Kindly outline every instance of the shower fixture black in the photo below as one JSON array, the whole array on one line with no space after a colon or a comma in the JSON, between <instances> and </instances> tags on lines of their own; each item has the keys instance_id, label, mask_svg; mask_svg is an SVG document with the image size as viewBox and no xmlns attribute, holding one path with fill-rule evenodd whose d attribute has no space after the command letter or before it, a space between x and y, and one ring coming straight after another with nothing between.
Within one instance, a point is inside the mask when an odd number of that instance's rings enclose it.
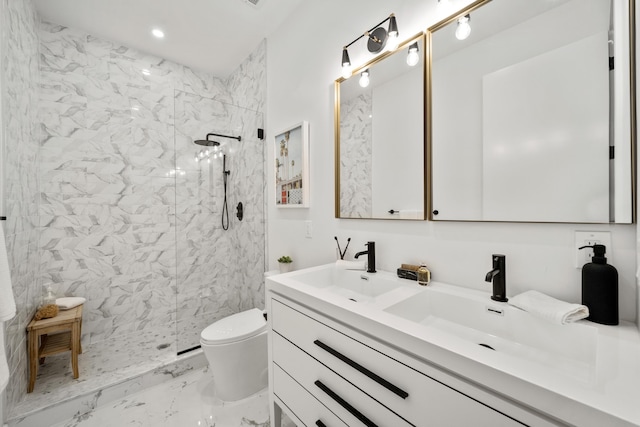
<instances>
[{"instance_id":1,"label":"shower fixture black","mask_svg":"<svg viewBox=\"0 0 640 427\"><path fill-rule=\"evenodd\" d=\"M227 186L228 176L230 175L230 171L226 169L226 155L223 155L223 178L224 196L222 212L222 227L224 231L228 230L229 226L228 201L227 203Z\"/></svg>"},{"instance_id":2,"label":"shower fixture black","mask_svg":"<svg viewBox=\"0 0 640 427\"><path fill-rule=\"evenodd\" d=\"M227 138L234 139L241 141L241 136L231 136L220 134L212 133L208 133L205 140L195 140L194 143L199 145L208 146L218 146L221 144L217 141L213 141L209 139L210 136L214 136Z\"/></svg>"},{"instance_id":3,"label":"shower fixture black","mask_svg":"<svg viewBox=\"0 0 640 427\"><path fill-rule=\"evenodd\" d=\"M226 154L222 154L223 160L223 179L224 197L222 211L222 226L223 230L228 230L229 226L228 201L227 200L227 190L228 178L231 172L226 167ZM215 147L220 146L220 142L211 140L210 137L220 137L234 139L241 141L241 136L234 136L212 133L207 133L205 140L194 140L194 143L200 145L210 147ZM239 214L238 218L241 220L242 213L241 212L243 207L239 206ZM196 155L196 161L204 157ZM208 156L208 149L205 155Z\"/></svg>"}]
</instances>

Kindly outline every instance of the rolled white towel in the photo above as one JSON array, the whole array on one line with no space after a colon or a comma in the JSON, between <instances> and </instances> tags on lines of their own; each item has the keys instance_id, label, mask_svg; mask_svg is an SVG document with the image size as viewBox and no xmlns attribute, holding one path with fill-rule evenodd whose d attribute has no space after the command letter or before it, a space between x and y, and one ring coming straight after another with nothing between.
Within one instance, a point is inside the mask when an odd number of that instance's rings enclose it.
<instances>
[{"instance_id":1,"label":"rolled white towel","mask_svg":"<svg viewBox=\"0 0 640 427\"><path fill-rule=\"evenodd\" d=\"M62 310L68 310L83 304L87 300L83 297L63 297L56 299L56 305Z\"/></svg>"},{"instance_id":2,"label":"rolled white towel","mask_svg":"<svg viewBox=\"0 0 640 427\"><path fill-rule=\"evenodd\" d=\"M585 305L569 303L559 300L534 290L530 290L509 299L510 304L541 318L556 324L567 324L588 317L589 313L588 309Z\"/></svg>"},{"instance_id":3,"label":"rolled white towel","mask_svg":"<svg viewBox=\"0 0 640 427\"><path fill-rule=\"evenodd\" d=\"M346 270L365 270L366 268L366 261L353 261L341 260L337 260L336 263L336 268Z\"/></svg>"}]
</instances>

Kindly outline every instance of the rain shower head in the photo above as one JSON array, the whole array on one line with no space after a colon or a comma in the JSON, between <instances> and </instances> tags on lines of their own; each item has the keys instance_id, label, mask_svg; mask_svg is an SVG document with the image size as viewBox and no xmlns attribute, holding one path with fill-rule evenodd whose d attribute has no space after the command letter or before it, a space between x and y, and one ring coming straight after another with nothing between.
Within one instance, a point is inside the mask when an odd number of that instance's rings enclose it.
<instances>
[{"instance_id":1,"label":"rain shower head","mask_svg":"<svg viewBox=\"0 0 640 427\"><path fill-rule=\"evenodd\" d=\"M205 140L195 140L194 143L199 145L206 146L220 146L220 144L218 141L214 141L207 139Z\"/></svg>"},{"instance_id":2,"label":"rain shower head","mask_svg":"<svg viewBox=\"0 0 640 427\"><path fill-rule=\"evenodd\" d=\"M225 138L236 139L241 142L241 137L239 136L231 136L220 134L212 133L208 133L205 140L195 140L194 143L199 145L208 146L218 146L221 144L217 141L213 141L209 139L212 136L223 137Z\"/></svg>"}]
</instances>

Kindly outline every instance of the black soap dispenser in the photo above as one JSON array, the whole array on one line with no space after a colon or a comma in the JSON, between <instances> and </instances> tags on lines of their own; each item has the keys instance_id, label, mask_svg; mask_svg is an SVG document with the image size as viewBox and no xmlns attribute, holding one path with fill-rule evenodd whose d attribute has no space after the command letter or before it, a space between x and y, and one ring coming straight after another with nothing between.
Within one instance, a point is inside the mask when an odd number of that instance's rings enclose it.
<instances>
[{"instance_id":1,"label":"black soap dispenser","mask_svg":"<svg viewBox=\"0 0 640 427\"><path fill-rule=\"evenodd\" d=\"M607 264L605 255L606 249L605 245L596 244L591 246L583 246L578 249L593 248L594 254L591 262L584 265L582 271L582 304L588 307L590 316L586 319L593 322L608 325L616 325L619 323L618 310L618 272L614 266Z\"/></svg>"}]
</instances>

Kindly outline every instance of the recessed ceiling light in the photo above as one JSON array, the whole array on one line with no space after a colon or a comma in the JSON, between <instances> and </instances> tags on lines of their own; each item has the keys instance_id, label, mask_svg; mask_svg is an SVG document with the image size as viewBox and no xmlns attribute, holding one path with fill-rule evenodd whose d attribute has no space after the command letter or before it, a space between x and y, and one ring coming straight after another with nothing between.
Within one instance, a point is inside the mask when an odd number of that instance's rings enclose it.
<instances>
[{"instance_id":1,"label":"recessed ceiling light","mask_svg":"<svg viewBox=\"0 0 640 427\"><path fill-rule=\"evenodd\" d=\"M164 32L160 29L159 28L155 28L152 30L152 34L157 38L164 38L165 36Z\"/></svg>"}]
</instances>

